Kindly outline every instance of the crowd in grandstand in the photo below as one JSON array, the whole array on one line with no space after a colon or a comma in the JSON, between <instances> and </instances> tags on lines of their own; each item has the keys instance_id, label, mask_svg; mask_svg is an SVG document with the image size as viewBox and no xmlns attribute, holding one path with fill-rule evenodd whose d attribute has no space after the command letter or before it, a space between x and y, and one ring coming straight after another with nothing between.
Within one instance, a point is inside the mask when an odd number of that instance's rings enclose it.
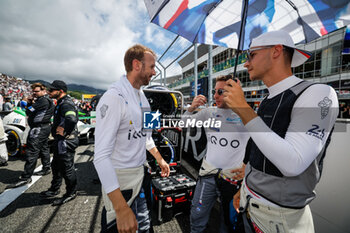
<instances>
[{"instance_id":1,"label":"crowd in grandstand","mask_svg":"<svg viewBox=\"0 0 350 233\"><path fill-rule=\"evenodd\" d=\"M0 73L1 80L0 78L1 92L0 102L1 106L2 107L4 103L11 103L13 107L14 106L24 97L29 96L31 93L30 83L20 78L15 77Z\"/></svg>"}]
</instances>

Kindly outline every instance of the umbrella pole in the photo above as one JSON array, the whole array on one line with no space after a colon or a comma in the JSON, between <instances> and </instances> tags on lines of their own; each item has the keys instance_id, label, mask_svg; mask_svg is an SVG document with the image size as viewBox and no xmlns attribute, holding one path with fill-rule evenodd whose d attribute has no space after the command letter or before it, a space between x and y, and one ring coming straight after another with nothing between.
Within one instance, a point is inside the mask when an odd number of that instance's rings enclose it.
<instances>
[{"instance_id":1,"label":"umbrella pole","mask_svg":"<svg viewBox=\"0 0 350 233\"><path fill-rule=\"evenodd\" d=\"M305 43L309 42L308 37L307 39L307 34L305 28L305 24L301 17L298 9L292 1L288 0L285 1L290 4L290 5L296 12L298 16L298 24L300 24L303 30L303 31L305 38Z\"/></svg>"},{"instance_id":2,"label":"umbrella pole","mask_svg":"<svg viewBox=\"0 0 350 233\"><path fill-rule=\"evenodd\" d=\"M236 74L238 63L239 55L241 52L241 48L240 50L242 39L244 39L243 31L245 27L247 14L248 6L248 0L244 0L243 12L241 22L240 31L238 40L238 44L236 52L236 56L234 69L233 78L236 78Z\"/></svg>"},{"instance_id":3,"label":"umbrella pole","mask_svg":"<svg viewBox=\"0 0 350 233\"><path fill-rule=\"evenodd\" d=\"M197 67L198 69L197 64L198 54L197 54L198 52L197 45L198 44L194 43L194 83L195 81L194 86L195 90L194 94L195 92L195 98L198 94L198 72Z\"/></svg>"}]
</instances>

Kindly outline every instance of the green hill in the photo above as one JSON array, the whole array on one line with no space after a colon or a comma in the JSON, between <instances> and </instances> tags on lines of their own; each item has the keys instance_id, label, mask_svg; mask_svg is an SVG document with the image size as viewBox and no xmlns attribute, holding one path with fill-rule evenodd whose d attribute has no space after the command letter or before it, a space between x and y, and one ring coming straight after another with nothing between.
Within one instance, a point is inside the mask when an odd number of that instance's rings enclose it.
<instances>
[{"instance_id":1,"label":"green hill","mask_svg":"<svg viewBox=\"0 0 350 233\"><path fill-rule=\"evenodd\" d=\"M91 87L85 85L73 84L67 84L68 90L70 92L77 92L83 94L103 94L106 90L99 89ZM49 82L42 80L25 80L27 81L32 84L32 83L39 82L45 85L49 84Z\"/></svg>"}]
</instances>

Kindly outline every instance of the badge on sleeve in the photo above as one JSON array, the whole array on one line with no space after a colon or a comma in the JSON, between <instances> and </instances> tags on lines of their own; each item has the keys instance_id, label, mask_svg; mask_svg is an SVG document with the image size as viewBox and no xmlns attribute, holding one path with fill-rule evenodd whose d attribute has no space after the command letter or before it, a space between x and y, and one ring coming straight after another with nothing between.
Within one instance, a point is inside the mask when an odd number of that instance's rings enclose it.
<instances>
[{"instance_id":1,"label":"badge on sleeve","mask_svg":"<svg viewBox=\"0 0 350 233\"><path fill-rule=\"evenodd\" d=\"M327 97L324 97L324 99L318 103L318 105L321 109L321 119L323 119L328 115L330 107L332 104L332 100Z\"/></svg>"},{"instance_id":2,"label":"badge on sleeve","mask_svg":"<svg viewBox=\"0 0 350 233\"><path fill-rule=\"evenodd\" d=\"M104 104L103 105L100 109L101 115L102 120L106 115L106 113L108 109L108 105Z\"/></svg>"}]
</instances>

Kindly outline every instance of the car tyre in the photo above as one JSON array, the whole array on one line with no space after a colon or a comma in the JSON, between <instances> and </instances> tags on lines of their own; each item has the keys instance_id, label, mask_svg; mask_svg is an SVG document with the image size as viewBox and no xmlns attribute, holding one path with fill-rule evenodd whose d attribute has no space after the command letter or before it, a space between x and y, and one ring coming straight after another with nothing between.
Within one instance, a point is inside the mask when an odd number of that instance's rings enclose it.
<instances>
[{"instance_id":1,"label":"car tyre","mask_svg":"<svg viewBox=\"0 0 350 233\"><path fill-rule=\"evenodd\" d=\"M8 136L7 135L8 139L6 142L6 145L9 157L10 156L19 156L21 153L21 142L20 138L18 134L15 130L10 129L5 131Z\"/></svg>"}]
</instances>

